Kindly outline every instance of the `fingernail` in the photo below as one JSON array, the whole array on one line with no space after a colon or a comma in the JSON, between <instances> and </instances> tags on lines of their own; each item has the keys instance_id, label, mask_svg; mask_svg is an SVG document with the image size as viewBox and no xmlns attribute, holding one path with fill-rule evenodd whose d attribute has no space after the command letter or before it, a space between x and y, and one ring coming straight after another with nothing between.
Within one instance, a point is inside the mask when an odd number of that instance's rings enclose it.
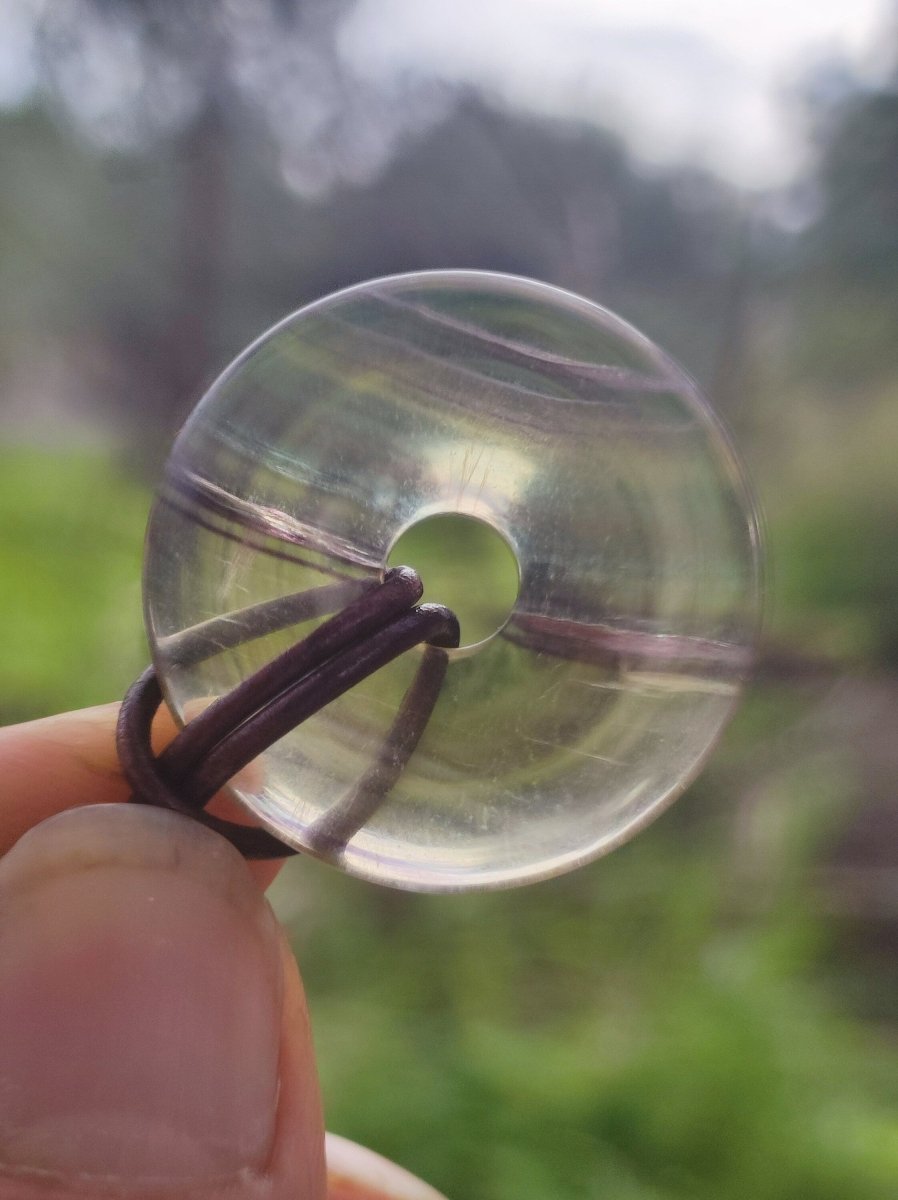
<instances>
[{"instance_id":1,"label":"fingernail","mask_svg":"<svg viewBox=\"0 0 898 1200\"><path fill-rule=\"evenodd\" d=\"M326 1138L328 1200L446 1200L443 1195L401 1167L370 1150L335 1134L327 1133Z\"/></svg>"},{"instance_id":2,"label":"fingernail","mask_svg":"<svg viewBox=\"0 0 898 1200\"><path fill-rule=\"evenodd\" d=\"M265 1169L274 1137L282 996L280 948L275 920L238 853L223 839L186 817L136 805L100 805L61 813L27 833L0 863L0 1170L133 1183L190 1184Z\"/></svg>"}]
</instances>

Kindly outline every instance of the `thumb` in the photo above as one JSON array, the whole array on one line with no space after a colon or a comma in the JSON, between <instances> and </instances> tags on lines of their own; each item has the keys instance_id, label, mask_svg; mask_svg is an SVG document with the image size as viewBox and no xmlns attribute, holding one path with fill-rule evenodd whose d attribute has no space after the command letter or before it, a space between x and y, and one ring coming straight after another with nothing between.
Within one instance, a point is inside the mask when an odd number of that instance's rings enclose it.
<instances>
[{"instance_id":1,"label":"thumb","mask_svg":"<svg viewBox=\"0 0 898 1200\"><path fill-rule=\"evenodd\" d=\"M105 804L62 812L26 833L0 863L0 1192L5 1200L71 1200L105 1195L230 1200L323 1200L325 1189L322 1122L307 1015L299 977L273 916L240 855L225 841L198 824L175 814L133 805Z\"/></svg>"}]
</instances>

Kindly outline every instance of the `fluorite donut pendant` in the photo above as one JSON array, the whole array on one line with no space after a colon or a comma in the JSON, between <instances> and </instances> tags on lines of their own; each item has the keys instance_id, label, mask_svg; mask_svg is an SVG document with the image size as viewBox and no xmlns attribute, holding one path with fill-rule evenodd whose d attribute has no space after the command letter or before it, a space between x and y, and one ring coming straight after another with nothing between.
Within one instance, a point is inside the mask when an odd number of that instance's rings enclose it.
<instances>
[{"instance_id":1,"label":"fluorite donut pendant","mask_svg":"<svg viewBox=\"0 0 898 1200\"><path fill-rule=\"evenodd\" d=\"M156 674L172 711L182 721L239 685L314 628L317 611L244 640L223 635L243 611L269 611L287 598L379 581L401 547L419 545L427 598L451 604L461 623L461 648L449 650L431 716L398 776L341 840L320 833L376 760L427 651L411 648L278 738L231 786L258 823L291 847L319 855L366 879L426 891L509 886L555 875L611 850L658 814L697 773L729 716L751 660L758 619L759 527L741 469L722 427L683 370L627 324L586 300L533 281L480 272L446 271L392 277L354 287L304 308L261 337L214 383L177 438L150 522L145 565L145 613ZM184 654L185 636L200 627L219 630L203 658ZM441 562L454 577L452 598L440 594Z\"/></svg>"}]
</instances>

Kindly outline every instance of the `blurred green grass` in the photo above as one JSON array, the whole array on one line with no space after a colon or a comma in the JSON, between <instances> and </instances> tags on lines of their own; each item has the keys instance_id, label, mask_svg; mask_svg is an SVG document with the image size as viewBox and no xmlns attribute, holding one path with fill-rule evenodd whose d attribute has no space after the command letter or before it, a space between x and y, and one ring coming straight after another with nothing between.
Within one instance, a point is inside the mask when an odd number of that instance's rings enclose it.
<instances>
[{"instance_id":1,"label":"blurred green grass","mask_svg":"<svg viewBox=\"0 0 898 1200\"><path fill-rule=\"evenodd\" d=\"M444 513L423 518L402 533L387 556L390 566L411 565L420 573L425 586L422 601L446 604L459 618L462 646L474 645L493 635L502 627L514 607L519 588L519 574L514 551L492 527L481 521L463 514Z\"/></svg>"},{"instance_id":2,"label":"blurred green grass","mask_svg":"<svg viewBox=\"0 0 898 1200\"><path fill-rule=\"evenodd\" d=\"M814 972L828 939L807 886L806 867L819 846L820 779L812 776L758 879L757 864L741 864L728 821L706 817L723 800L712 786L679 828L663 822L608 859L575 875L518 893L444 898L378 895L313 863L302 863L303 889L291 922L310 991L329 1118L335 1127L400 1159L456 1197L533 1200L538 1197L729 1198L883 1198L893 1196L898 1170L896 1047L838 1012ZM839 780L831 776L830 806L838 803Z\"/></svg>"},{"instance_id":3,"label":"blurred green grass","mask_svg":"<svg viewBox=\"0 0 898 1200\"><path fill-rule=\"evenodd\" d=\"M116 699L145 662L146 652L141 623L141 557L150 493L131 480L104 451L50 451L28 447L0 449L0 622L5 633L0 663L0 720L7 723Z\"/></svg>"}]
</instances>

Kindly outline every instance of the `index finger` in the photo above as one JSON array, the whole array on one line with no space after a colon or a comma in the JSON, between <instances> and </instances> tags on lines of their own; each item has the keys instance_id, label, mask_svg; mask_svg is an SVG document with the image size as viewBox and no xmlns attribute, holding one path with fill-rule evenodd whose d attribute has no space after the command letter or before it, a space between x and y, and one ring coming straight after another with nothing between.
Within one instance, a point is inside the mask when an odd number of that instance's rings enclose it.
<instances>
[{"instance_id":1,"label":"index finger","mask_svg":"<svg viewBox=\"0 0 898 1200\"><path fill-rule=\"evenodd\" d=\"M120 705L111 704L63 714L0 729L0 855L6 852L28 829L62 810L89 804L125 802L131 791L121 771L115 745L115 729ZM153 726L153 743L157 753L176 735L176 725L163 706ZM255 877L264 888L276 876L280 863L250 863Z\"/></svg>"}]
</instances>

